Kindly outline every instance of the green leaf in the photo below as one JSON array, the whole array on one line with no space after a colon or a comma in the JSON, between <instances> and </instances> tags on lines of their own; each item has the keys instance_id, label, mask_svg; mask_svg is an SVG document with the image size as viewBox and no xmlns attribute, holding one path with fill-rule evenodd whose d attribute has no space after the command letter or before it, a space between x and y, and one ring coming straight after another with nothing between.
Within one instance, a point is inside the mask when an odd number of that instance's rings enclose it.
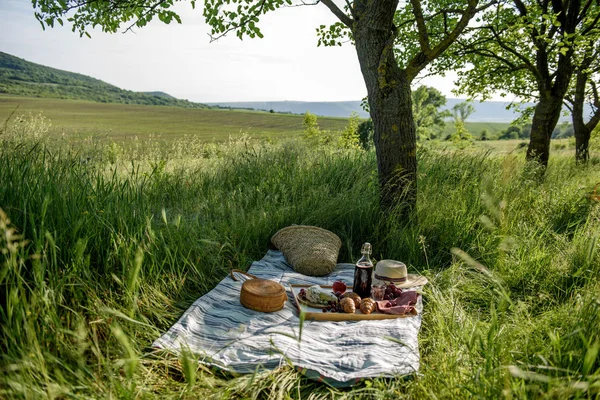
<instances>
[{"instance_id":1,"label":"green leaf","mask_svg":"<svg viewBox=\"0 0 600 400\"><path fill-rule=\"evenodd\" d=\"M583 363L583 370L582 368L583 375L587 375L592 372L592 368L596 361L598 354L600 350L600 342L596 341L595 343L588 347Z\"/></svg>"}]
</instances>

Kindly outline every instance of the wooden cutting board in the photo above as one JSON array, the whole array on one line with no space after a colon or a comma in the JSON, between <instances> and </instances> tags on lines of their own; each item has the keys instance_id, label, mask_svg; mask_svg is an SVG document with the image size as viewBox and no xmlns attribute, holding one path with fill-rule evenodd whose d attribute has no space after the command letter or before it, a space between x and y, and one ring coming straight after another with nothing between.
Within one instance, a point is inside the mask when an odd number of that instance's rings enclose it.
<instances>
[{"instance_id":1,"label":"wooden cutting board","mask_svg":"<svg viewBox=\"0 0 600 400\"><path fill-rule=\"evenodd\" d=\"M291 284L290 287L296 307L299 313L304 311L305 315L305 319L309 320L324 321L342 321L365 320L378 320L402 318L407 318L419 314L404 314L402 315L386 314L375 311L370 314L364 314L359 310L352 314L348 313L344 313L324 312L322 311L325 306L318 305L315 307L309 302L300 299L299 294L300 289L302 288L306 289L313 285L301 285ZM332 286L319 286L324 289L332 289Z\"/></svg>"}]
</instances>

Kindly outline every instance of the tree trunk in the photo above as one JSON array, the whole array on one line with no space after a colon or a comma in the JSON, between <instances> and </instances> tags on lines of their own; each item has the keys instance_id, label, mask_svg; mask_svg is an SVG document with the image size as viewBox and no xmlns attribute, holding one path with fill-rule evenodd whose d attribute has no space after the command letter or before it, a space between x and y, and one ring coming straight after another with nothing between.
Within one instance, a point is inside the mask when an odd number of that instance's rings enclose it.
<instances>
[{"instance_id":1,"label":"tree trunk","mask_svg":"<svg viewBox=\"0 0 600 400\"><path fill-rule=\"evenodd\" d=\"M553 130L556 126L560 116L563 97L558 97L550 95L542 95L535 109L532 121L531 135L526 157L526 161L536 161L545 168L548 163L550 147L550 142Z\"/></svg>"},{"instance_id":2,"label":"tree trunk","mask_svg":"<svg viewBox=\"0 0 600 400\"><path fill-rule=\"evenodd\" d=\"M588 161L589 157L589 152L588 148L592 129L589 128L584 121L585 82L587 78L580 76L583 74L578 74L576 82L576 87L572 112L572 119L576 144L576 151L575 155L576 163L584 163Z\"/></svg>"},{"instance_id":3,"label":"tree trunk","mask_svg":"<svg viewBox=\"0 0 600 400\"><path fill-rule=\"evenodd\" d=\"M416 173L417 169L416 148L416 132L412 110L410 79L405 70L400 69L394 57L393 50L395 31L392 20L398 1L379 0L366 2L356 10L358 16L354 24L353 31L358 58L367 89L371 117L373 121L375 146L377 158L382 209L388 210L400 208L404 214L415 208L417 190Z\"/></svg>"},{"instance_id":4,"label":"tree trunk","mask_svg":"<svg viewBox=\"0 0 600 400\"><path fill-rule=\"evenodd\" d=\"M574 132L576 143L576 151L575 155L576 163L586 163L589 159L589 141L593 130L600 120L600 102L597 96L594 97L596 108L595 112L586 125L584 118L584 106L586 98L586 86L589 78L588 74L580 70L576 76L575 91L572 104L572 117ZM587 68L592 59L587 59L588 63L584 66ZM594 86L594 94L598 94Z\"/></svg>"},{"instance_id":5,"label":"tree trunk","mask_svg":"<svg viewBox=\"0 0 600 400\"><path fill-rule=\"evenodd\" d=\"M576 144L576 151L575 155L576 163L586 163L589 159L589 142L591 134L591 131L586 128L585 124L577 129L574 124L574 132Z\"/></svg>"}]
</instances>

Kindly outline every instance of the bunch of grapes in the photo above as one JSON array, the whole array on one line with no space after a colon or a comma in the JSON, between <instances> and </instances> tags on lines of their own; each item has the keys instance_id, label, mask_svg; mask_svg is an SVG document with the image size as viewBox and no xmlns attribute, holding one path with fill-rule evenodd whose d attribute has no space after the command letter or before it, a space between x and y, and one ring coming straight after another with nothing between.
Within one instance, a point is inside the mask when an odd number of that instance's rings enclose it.
<instances>
[{"instance_id":1,"label":"bunch of grapes","mask_svg":"<svg viewBox=\"0 0 600 400\"><path fill-rule=\"evenodd\" d=\"M340 301L329 300L331 301L328 301L327 305L322 311L323 313L330 312L343 312L343 311L339 302Z\"/></svg>"},{"instance_id":2,"label":"bunch of grapes","mask_svg":"<svg viewBox=\"0 0 600 400\"><path fill-rule=\"evenodd\" d=\"M393 300L398 297L402 294L402 289L397 287L392 283L386 286L384 297L384 300Z\"/></svg>"},{"instance_id":3,"label":"bunch of grapes","mask_svg":"<svg viewBox=\"0 0 600 400\"><path fill-rule=\"evenodd\" d=\"M337 300L332 300L328 301L327 306L321 311L326 312L343 312L342 306L340 304L340 298L342 295L344 293L338 290L334 294L337 298Z\"/></svg>"}]
</instances>

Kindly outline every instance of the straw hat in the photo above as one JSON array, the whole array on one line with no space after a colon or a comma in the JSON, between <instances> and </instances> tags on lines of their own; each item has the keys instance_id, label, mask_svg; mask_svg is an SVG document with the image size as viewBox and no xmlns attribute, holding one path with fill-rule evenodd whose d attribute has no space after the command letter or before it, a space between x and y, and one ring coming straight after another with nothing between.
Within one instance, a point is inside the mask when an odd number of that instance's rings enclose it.
<instances>
[{"instance_id":1,"label":"straw hat","mask_svg":"<svg viewBox=\"0 0 600 400\"><path fill-rule=\"evenodd\" d=\"M385 259L387 260L382 260L377 263L374 274L374 278L381 280L387 283L394 283L395 286L401 288L406 288L425 285L428 281L426 277L420 275L408 274L406 265L403 263L398 261Z\"/></svg>"},{"instance_id":2,"label":"straw hat","mask_svg":"<svg viewBox=\"0 0 600 400\"><path fill-rule=\"evenodd\" d=\"M314 226L294 225L282 229L273 235L271 241L283 254L289 263L293 266L294 270L305 275L316 276L321 276L326 275L333 271L336 265L341 243L340 238L332 232Z\"/></svg>"}]
</instances>

